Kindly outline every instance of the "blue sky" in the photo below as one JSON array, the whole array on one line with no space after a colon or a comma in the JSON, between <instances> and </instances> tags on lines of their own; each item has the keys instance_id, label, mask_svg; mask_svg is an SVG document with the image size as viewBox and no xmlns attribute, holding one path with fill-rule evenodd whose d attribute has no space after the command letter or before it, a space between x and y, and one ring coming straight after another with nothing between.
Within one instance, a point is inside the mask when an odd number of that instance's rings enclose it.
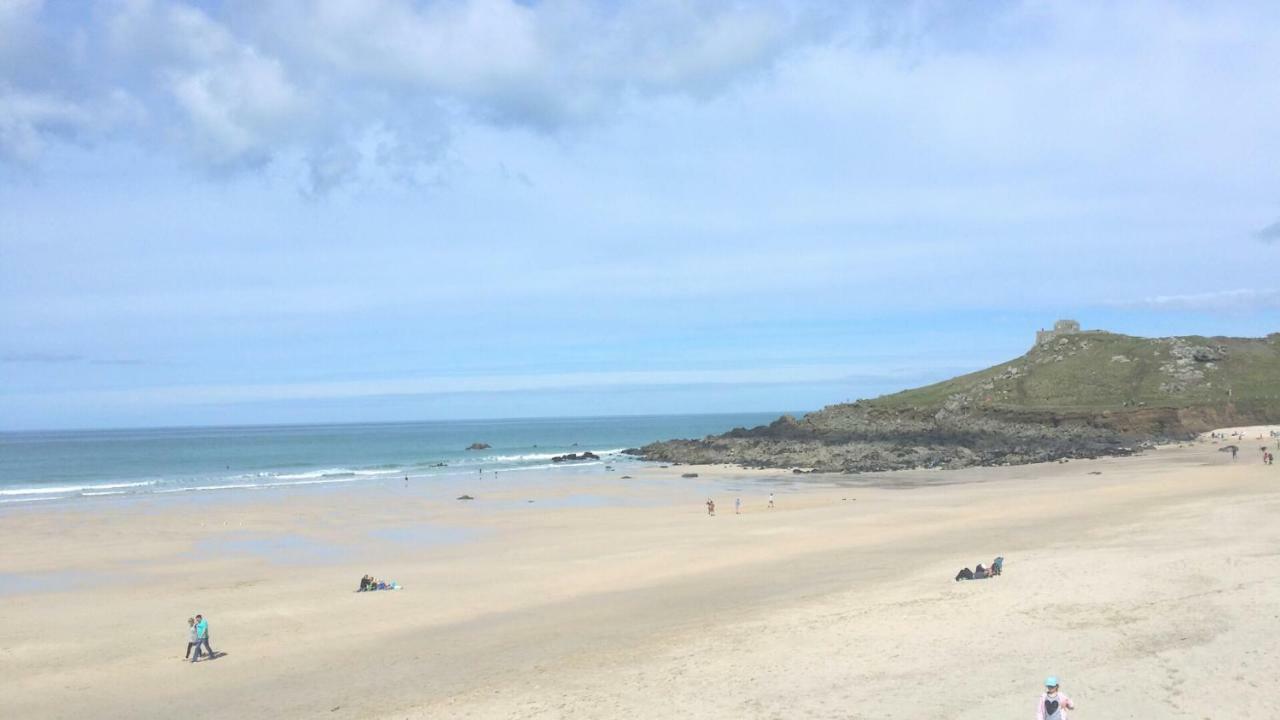
<instances>
[{"instance_id":1,"label":"blue sky","mask_svg":"<svg viewBox=\"0 0 1280 720\"><path fill-rule=\"evenodd\" d=\"M1280 65L1280 7L1272 3L1023 3L555 2L360 0L88 3L23 0L0 3L0 429L805 409L943 378L1017 356L1057 316L1132 334L1264 334L1280 330L1280 101L1273 70Z\"/></svg>"}]
</instances>

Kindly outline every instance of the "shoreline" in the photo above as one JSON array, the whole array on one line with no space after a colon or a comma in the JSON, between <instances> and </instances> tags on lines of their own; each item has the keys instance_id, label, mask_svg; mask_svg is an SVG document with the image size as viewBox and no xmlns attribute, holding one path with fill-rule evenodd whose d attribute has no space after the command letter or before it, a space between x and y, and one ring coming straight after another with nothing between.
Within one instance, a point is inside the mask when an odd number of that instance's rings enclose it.
<instances>
[{"instance_id":1,"label":"shoreline","mask_svg":"<svg viewBox=\"0 0 1280 720\"><path fill-rule=\"evenodd\" d=\"M215 503L172 498L0 514L0 586L27 583L0 596L0 672L13 682L0 703L0 715L162 717L179 704L196 717L250 716L368 718L641 717L829 717L843 707L868 718L944 712L972 719L1025 713L1038 674L1061 674L1077 698L1104 715L1139 713L1150 698L1113 678L1161 688L1169 668L1180 676L1177 717L1246 716L1275 704L1226 672L1246 653L1255 672L1280 671L1280 658L1253 641L1280 629L1274 614L1256 611L1278 600L1280 529L1262 521L1280 505L1280 468L1230 459L1209 441L1163 447L1130 457L950 471L900 471L841 485L849 478L686 466L654 468L623 482L619 472L547 479L535 488L492 483L461 502L419 483L220 495ZM198 611L210 618L213 646L226 656L194 668L180 662L183 620ZM954 583L955 570L1005 556L1005 575L992 581ZM399 581L405 590L367 595L352 592L362 573ZM958 712L946 701L976 686L991 690ZM705 517L706 492L717 493L718 518ZM187 707L189 693L218 701ZM743 515L734 516L732 499L742 494ZM777 509L763 506L769 491L777 493Z\"/></svg>"}]
</instances>

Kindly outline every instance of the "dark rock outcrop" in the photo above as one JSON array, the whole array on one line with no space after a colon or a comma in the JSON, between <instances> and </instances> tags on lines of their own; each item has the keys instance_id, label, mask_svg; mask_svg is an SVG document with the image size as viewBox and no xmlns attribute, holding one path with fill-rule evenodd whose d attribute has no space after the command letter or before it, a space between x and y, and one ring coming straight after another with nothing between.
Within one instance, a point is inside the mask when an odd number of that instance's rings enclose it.
<instances>
[{"instance_id":1,"label":"dark rock outcrop","mask_svg":"<svg viewBox=\"0 0 1280 720\"><path fill-rule=\"evenodd\" d=\"M489 449L492 447L488 443L476 442L467 447L466 450L471 451L475 451Z\"/></svg>"},{"instance_id":2,"label":"dark rock outcrop","mask_svg":"<svg viewBox=\"0 0 1280 720\"><path fill-rule=\"evenodd\" d=\"M572 453L564 455L551 457L552 463L557 463L592 460L600 460L599 456L589 451L585 451L580 454Z\"/></svg>"}]
</instances>

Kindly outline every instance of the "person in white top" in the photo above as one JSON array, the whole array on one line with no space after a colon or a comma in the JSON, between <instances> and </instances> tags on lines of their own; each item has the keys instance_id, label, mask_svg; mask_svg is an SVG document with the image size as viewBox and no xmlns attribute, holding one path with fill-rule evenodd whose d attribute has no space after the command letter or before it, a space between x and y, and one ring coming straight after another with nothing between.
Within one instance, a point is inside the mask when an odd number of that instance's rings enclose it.
<instances>
[{"instance_id":1,"label":"person in white top","mask_svg":"<svg viewBox=\"0 0 1280 720\"><path fill-rule=\"evenodd\" d=\"M774 508L774 492L770 492L768 500L768 508Z\"/></svg>"},{"instance_id":2,"label":"person in white top","mask_svg":"<svg viewBox=\"0 0 1280 720\"><path fill-rule=\"evenodd\" d=\"M1074 710L1074 703L1064 694L1060 693L1058 679L1054 676L1049 676L1045 682L1045 691L1041 696L1036 708L1036 720L1068 720L1067 710Z\"/></svg>"}]
</instances>

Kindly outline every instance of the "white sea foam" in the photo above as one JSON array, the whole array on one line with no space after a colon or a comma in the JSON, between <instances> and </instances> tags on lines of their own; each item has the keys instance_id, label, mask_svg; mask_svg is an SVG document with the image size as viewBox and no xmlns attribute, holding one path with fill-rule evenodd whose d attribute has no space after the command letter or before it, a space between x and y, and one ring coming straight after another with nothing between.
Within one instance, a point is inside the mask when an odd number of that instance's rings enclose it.
<instances>
[{"instance_id":1,"label":"white sea foam","mask_svg":"<svg viewBox=\"0 0 1280 720\"><path fill-rule=\"evenodd\" d=\"M603 465L604 461L588 461L586 462L557 463L529 466L525 466L502 469L500 472L504 473L551 469L567 469Z\"/></svg>"},{"instance_id":2,"label":"white sea foam","mask_svg":"<svg viewBox=\"0 0 1280 720\"><path fill-rule=\"evenodd\" d=\"M318 478L285 482L243 483L236 483L213 485L188 486L167 488L155 491L159 493L166 494L188 492L246 489L257 490L276 487L287 487L309 485L343 483L354 482L358 479L353 477L337 478L322 478Z\"/></svg>"},{"instance_id":3,"label":"white sea foam","mask_svg":"<svg viewBox=\"0 0 1280 720\"><path fill-rule=\"evenodd\" d=\"M65 493L82 493L86 491L95 491L126 488L144 487L154 485L155 481L140 481L142 482L111 483L77 486L55 486L0 489L0 496L12 496L43 495Z\"/></svg>"},{"instance_id":4,"label":"white sea foam","mask_svg":"<svg viewBox=\"0 0 1280 720\"><path fill-rule=\"evenodd\" d=\"M405 472L405 468L397 466L390 468L368 469L354 469L342 467L336 467L296 473L267 474L266 476L281 480L304 480L350 476L361 477L393 476Z\"/></svg>"},{"instance_id":5,"label":"white sea foam","mask_svg":"<svg viewBox=\"0 0 1280 720\"><path fill-rule=\"evenodd\" d=\"M535 453L512 455L491 455L471 461L474 465L477 460L490 463L505 462L526 462L542 460L550 460L557 457L569 454L580 454L588 452L601 456L620 454L626 448L604 449L585 449L571 448L571 449L559 452Z\"/></svg>"}]
</instances>

